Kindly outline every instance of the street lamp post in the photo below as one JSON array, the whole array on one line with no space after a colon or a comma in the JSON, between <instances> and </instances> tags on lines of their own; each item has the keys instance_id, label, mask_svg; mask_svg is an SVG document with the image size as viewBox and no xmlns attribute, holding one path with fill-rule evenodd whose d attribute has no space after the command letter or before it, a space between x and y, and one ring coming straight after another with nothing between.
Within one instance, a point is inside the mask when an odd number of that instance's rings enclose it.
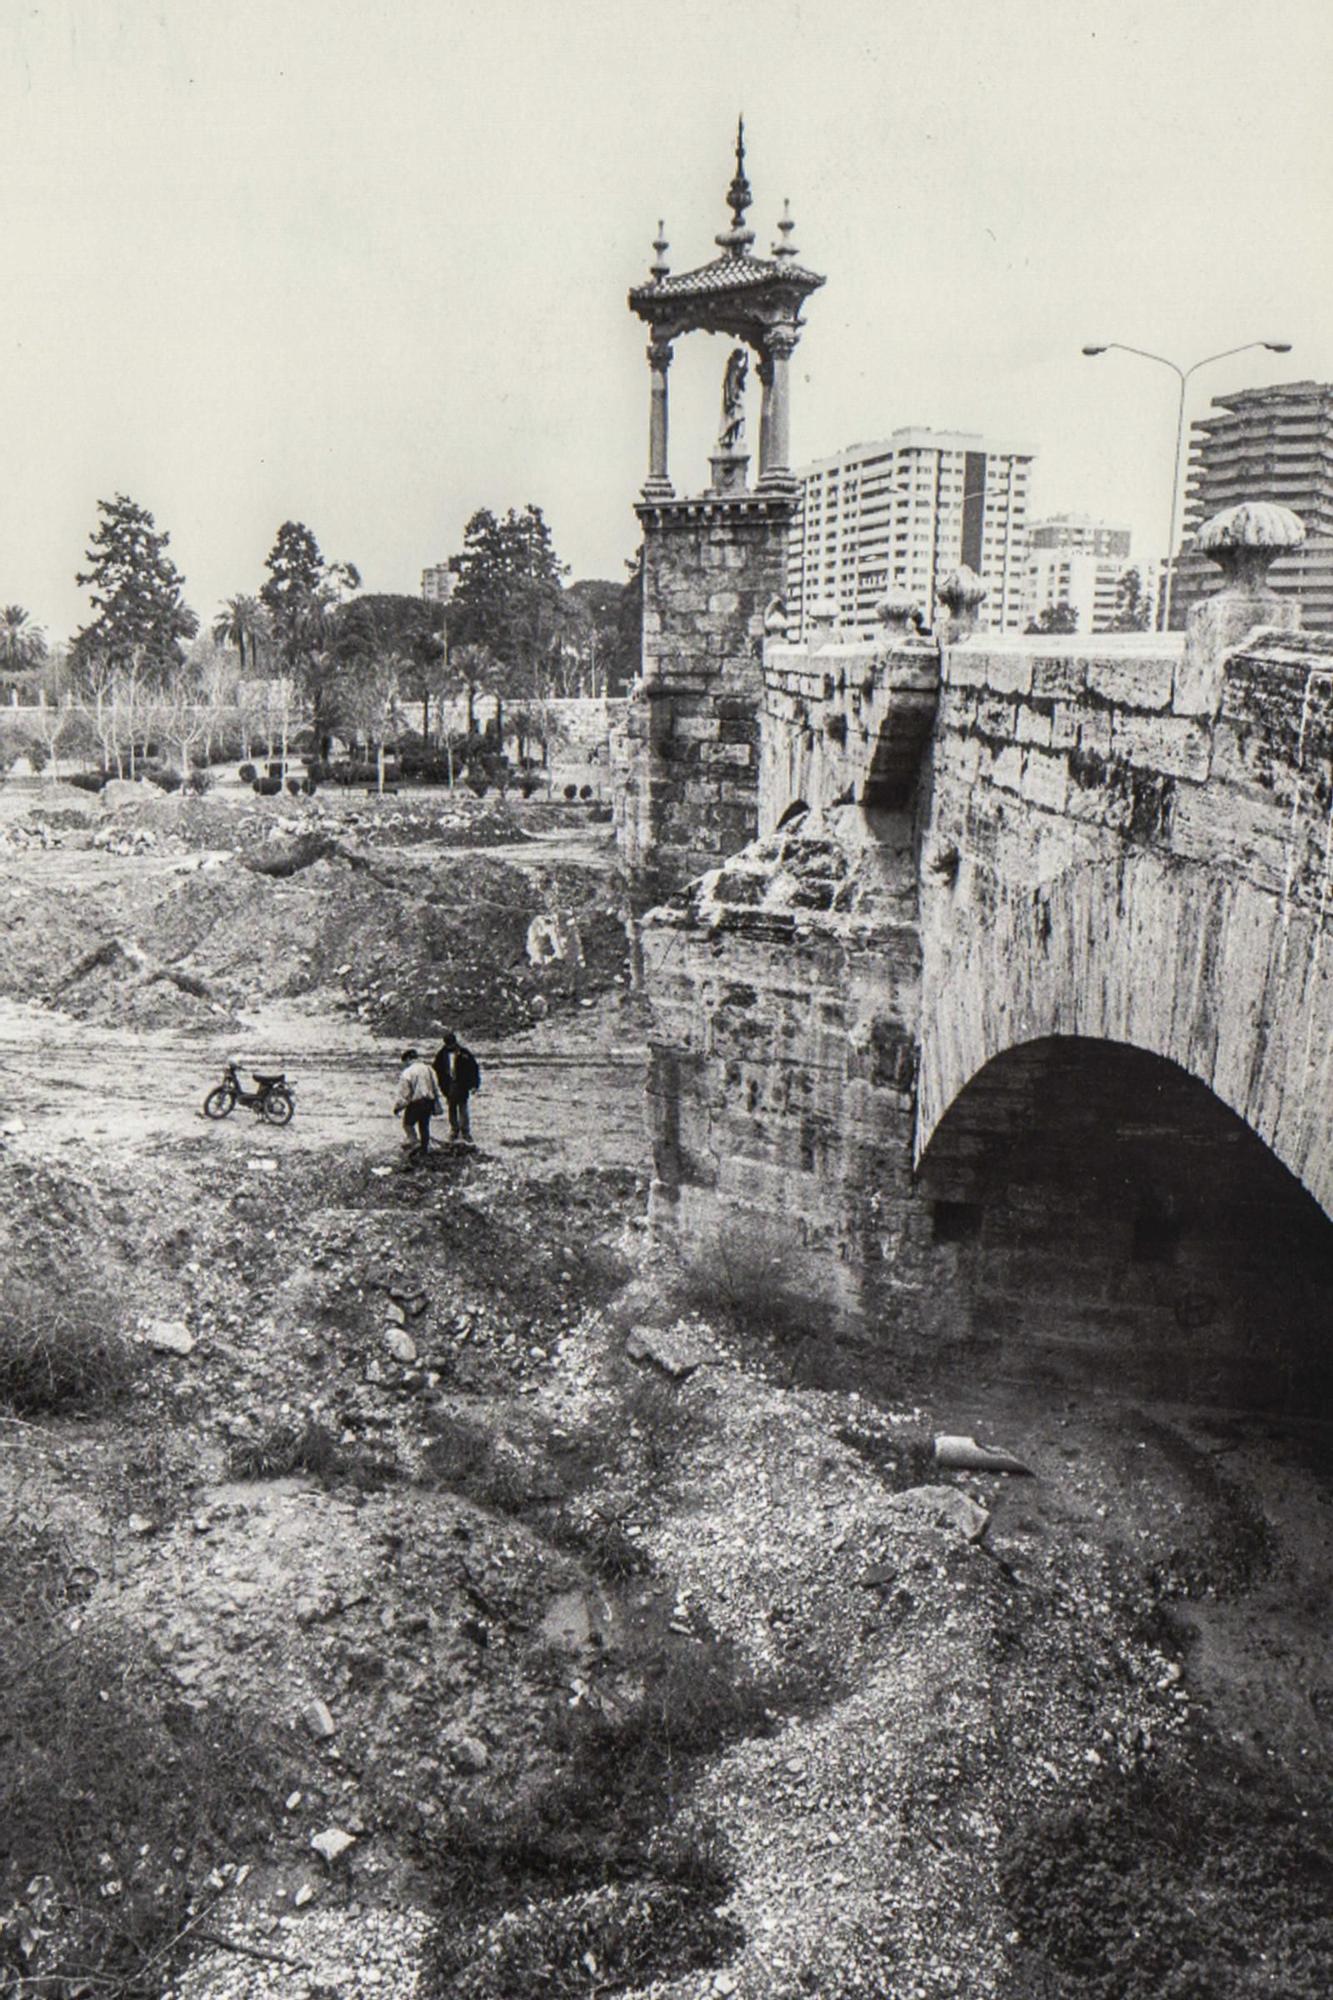
<instances>
[{"instance_id":1,"label":"street lamp post","mask_svg":"<svg viewBox=\"0 0 1333 2000\"><path fill-rule=\"evenodd\" d=\"M1176 525L1180 494L1185 428L1186 387L1190 376L1205 366L1241 353L1261 348L1279 355L1291 352L1291 342L1253 341L1203 358L1186 368L1165 357L1118 342L1085 345L1081 352L1088 357L1099 356L1111 350L1122 351L1167 367L1177 376L1179 385L1175 447L1172 478L1164 587L1159 600L1158 630L1169 630L1174 571Z\"/></svg>"}]
</instances>

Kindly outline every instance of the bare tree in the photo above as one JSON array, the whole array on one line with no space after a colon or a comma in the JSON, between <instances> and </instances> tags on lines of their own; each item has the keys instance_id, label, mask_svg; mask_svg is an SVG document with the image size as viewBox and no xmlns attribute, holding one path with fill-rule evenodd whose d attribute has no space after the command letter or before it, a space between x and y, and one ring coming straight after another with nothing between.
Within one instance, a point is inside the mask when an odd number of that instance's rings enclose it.
<instances>
[{"instance_id":1,"label":"bare tree","mask_svg":"<svg viewBox=\"0 0 1333 2000\"><path fill-rule=\"evenodd\" d=\"M196 744L202 741L210 729L210 709L203 698L204 690L199 676L183 671L175 677L158 702L157 718L167 741L176 750L182 785L188 785L192 769L192 752Z\"/></svg>"}]
</instances>

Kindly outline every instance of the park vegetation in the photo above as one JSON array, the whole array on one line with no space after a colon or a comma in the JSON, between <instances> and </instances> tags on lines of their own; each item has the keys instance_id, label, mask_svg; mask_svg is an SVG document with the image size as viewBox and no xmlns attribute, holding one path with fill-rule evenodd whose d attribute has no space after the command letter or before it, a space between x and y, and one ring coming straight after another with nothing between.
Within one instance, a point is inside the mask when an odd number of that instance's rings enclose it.
<instances>
[{"instance_id":1,"label":"park vegetation","mask_svg":"<svg viewBox=\"0 0 1333 2000\"><path fill-rule=\"evenodd\" d=\"M289 519L278 528L258 587L228 597L205 630L185 599L186 583L152 514L127 494L102 501L77 580L89 593L92 615L68 645L53 644L21 603L0 610L0 776L20 757L54 777L82 766L93 780L148 777L168 788L204 789L210 764L237 760L258 785L281 789L298 754L312 777L355 774L383 787L391 758L401 774L486 785L532 772L561 740L560 699L623 692L638 665L637 584L593 579L570 583L540 507L473 513L450 567L457 582L449 605L405 594L366 592L356 563L326 557L311 526ZM450 729L450 706L466 701L466 727ZM518 773L503 754L506 737L517 739Z\"/></svg>"}]
</instances>

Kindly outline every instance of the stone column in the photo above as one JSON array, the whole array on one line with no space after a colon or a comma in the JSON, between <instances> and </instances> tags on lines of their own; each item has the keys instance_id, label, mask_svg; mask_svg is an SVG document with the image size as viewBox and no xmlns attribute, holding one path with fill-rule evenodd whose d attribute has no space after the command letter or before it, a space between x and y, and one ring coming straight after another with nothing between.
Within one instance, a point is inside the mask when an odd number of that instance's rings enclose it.
<instances>
[{"instance_id":1,"label":"stone column","mask_svg":"<svg viewBox=\"0 0 1333 2000\"><path fill-rule=\"evenodd\" d=\"M778 325L767 330L765 344L772 374L771 387L766 386L768 457L763 476L770 482L788 483L790 479L789 394L789 362L799 337L794 325Z\"/></svg>"},{"instance_id":2,"label":"stone column","mask_svg":"<svg viewBox=\"0 0 1333 2000\"><path fill-rule=\"evenodd\" d=\"M772 357L765 352L758 361L756 371L762 387L759 447L759 475L761 480L769 472L771 445L771 398L774 379L774 366Z\"/></svg>"},{"instance_id":3,"label":"stone column","mask_svg":"<svg viewBox=\"0 0 1333 2000\"><path fill-rule=\"evenodd\" d=\"M650 438L650 460L649 475L643 489L644 496L651 499L672 497L673 491L668 471L668 372L672 357L672 343L668 340L654 337L648 345L647 354L651 371Z\"/></svg>"}]
</instances>

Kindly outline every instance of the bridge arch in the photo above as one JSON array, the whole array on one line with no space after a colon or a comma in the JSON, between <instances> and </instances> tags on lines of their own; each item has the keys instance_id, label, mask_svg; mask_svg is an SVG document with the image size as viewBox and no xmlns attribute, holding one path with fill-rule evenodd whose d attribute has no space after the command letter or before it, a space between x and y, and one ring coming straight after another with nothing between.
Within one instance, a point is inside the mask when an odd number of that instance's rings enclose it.
<instances>
[{"instance_id":1,"label":"bridge arch","mask_svg":"<svg viewBox=\"0 0 1333 2000\"><path fill-rule=\"evenodd\" d=\"M1171 1060L1128 1044L1060 1034L1017 1044L984 1063L940 1118L920 1162L916 1188L928 1207L946 1307L944 1364L1001 1377L1204 1405L1280 1409L1306 1418L1325 1406L1333 1380L1333 1223L1268 1146L1205 1085Z\"/></svg>"},{"instance_id":2,"label":"bridge arch","mask_svg":"<svg viewBox=\"0 0 1333 2000\"><path fill-rule=\"evenodd\" d=\"M1333 1210L1333 950L1322 897L1294 895L1277 855L1270 861L1275 887L1175 858L1137 850L1069 869L1047 881L1007 886L965 870L955 879L937 879L925 889L920 1070L915 1145L921 1162L950 1107L985 1066L1017 1046L1053 1036L1125 1044L1164 1059L1197 1080L1247 1125L1331 1217Z\"/></svg>"}]
</instances>

